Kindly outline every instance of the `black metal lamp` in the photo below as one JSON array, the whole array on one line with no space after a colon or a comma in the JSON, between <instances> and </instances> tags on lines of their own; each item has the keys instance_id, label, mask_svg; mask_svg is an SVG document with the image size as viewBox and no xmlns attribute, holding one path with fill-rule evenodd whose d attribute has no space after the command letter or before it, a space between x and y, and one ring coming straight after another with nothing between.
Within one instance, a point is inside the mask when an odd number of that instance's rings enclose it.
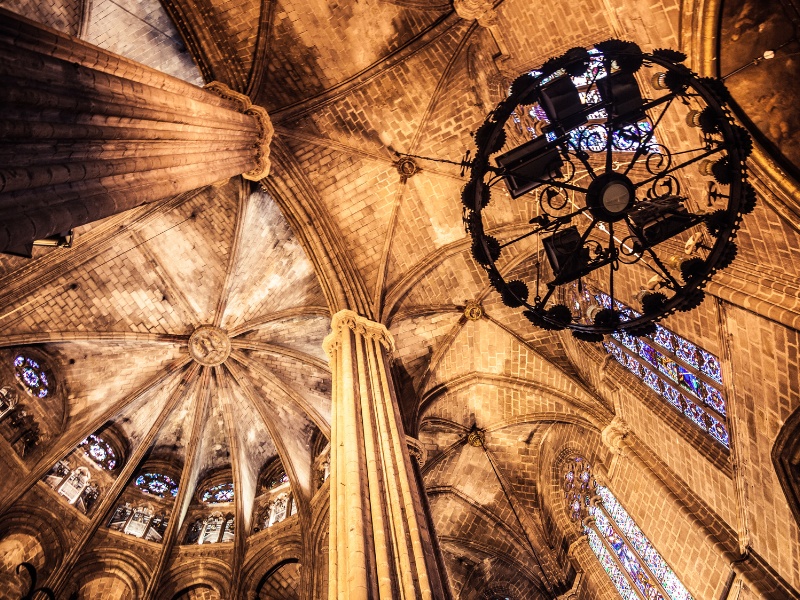
<instances>
[{"instance_id":1,"label":"black metal lamp","mask_svg":"<svg viewBox=\"0 0 800 600\"><path fill-rule=\"evenodd\" d=\"M735 234L744 215L755 208L756 193L747 180L746 161L752 146L747 132L733 122L727 105L728 95L722 80L698 77L682 64L686 56L673 50L656 50L646 55L633 43L610 39L589 50L579 48L547 61L539 70L522 75L512 84L509 95L490 114L476 134L477 153L472 161L467 158L459 164L471 172L462 196L465 224L473 240L473 255L508 306L521 307L532 324L549 329L571 329L577 338L598 342L604 334L623 329L635 335L653 332L655 322L674 311L694 309L703 299L703 288L717 271L728 266L736 255ZM509 190L514 210L529 209L529 222L520 224L516 235L500 241L489 233L483 215L488 205L498 212L508 197L492 191L501 180ZM543 120L530 141L517 145L505 130L521 110ZM507 272L504 253L517 244L512 256L531 256L533 269ZM668 148L663 128L682 129L680 147ZM641 312L621 311L616 299L630 306L639 300ZM603 291L602 298L589 290ZM691 178L682 174L691 168ZM692 256L682 256L687 247Z\"/></svg>"}]
</instances>

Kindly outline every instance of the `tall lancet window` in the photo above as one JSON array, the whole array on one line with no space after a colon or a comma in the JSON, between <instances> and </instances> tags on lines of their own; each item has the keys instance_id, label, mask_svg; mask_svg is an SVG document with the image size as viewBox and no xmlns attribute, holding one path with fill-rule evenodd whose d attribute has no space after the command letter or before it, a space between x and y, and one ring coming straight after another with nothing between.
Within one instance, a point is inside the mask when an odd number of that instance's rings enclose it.
<instances>
[{"instance_id":1,"label":"tall lancet window","mask_svg":"<svg viewBox=\"0 0 800 600\"><path fill-rule=\"evenodd\" d=\"M726 424L727 408L722 389L722 375L720 362L717 357L682 337L657 324L655 335L636 337L621 331L615 333L603 343L605 350L693 423L719 443L729 449L730 443ZM638 316L632 309L617 301L615 306L623 315L623 320L627 320L625 315ZM602 306L610 308L611 298L601 292L595 292L595 296Z\"/></svg>"},{"instance_id":2,"label":"tall lancet window","mask_svg":"<svg viewBox=\"0 0 800 600\"><path fill-rule=\"evenodd\" d=\"M607 487L597 484L592 473L590 465L581 456L568 461L563 478L563 483L568 512L573 520L580 520L591 549L623 599L628 600L693 600L692 596Z\"/></svg>"}]
</instances>

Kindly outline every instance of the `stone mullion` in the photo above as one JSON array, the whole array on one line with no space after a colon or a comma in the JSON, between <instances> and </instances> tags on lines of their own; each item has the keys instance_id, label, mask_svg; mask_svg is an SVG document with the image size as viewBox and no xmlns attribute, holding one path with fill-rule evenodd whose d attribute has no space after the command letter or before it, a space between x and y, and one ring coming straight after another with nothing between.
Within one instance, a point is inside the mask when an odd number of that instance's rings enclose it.
<instances>
[{"instance_id":1,"label":"stone mullion","mask_svg":"<svg viewBox=\"0 0 800 600\"><path fill-rule=\"evenodd\" d=\"M637 596L642 600L648 600L637 586L630 573L629 573L616 554L614 550L607 542L604 536L597 526L593 518L588 518L584 520L584 525L592 529L598 537L604 546L619 570L627 580L631 588Z\"/></svg>"},{"instance_id":2,"label":"stone mullion","mask_svg":"<svg viewBox=\"0 0 800 600\"><path fill-rule=\"evenodd\" d=\"M0 93L8 109L0 122L0 135L9 140L14 154L0 173L0 211L4 212L0 236L0 252L30 255L32 242L170 195L178 194L237 175L257 180L267 176L272 128L265 110L253 106L248 98L214 82L201 89L31 22L0 8L0 80L7 91ZM71 158L46 164L26 143L42 141L75 145L89 155L91 147L99 154L81 162ZM105 140L134 139L138 151L118 159L118 145L109 157L97 142ZM142 145L147 138L158 144ZM174 148L163 142L174 139ZM21 76L26 85L19 86Z\"/></svg>"},{"instance_id":3,"label":"stone mullion","mask_svg":"<svg viewBox=\"0 0 800 600\"><path fill-rule=\"evenodd\" d=\"M241 583L242 566L244 562L249 524L245 522L244 508L243 463L242 449L236 423L233 414L233 406L229 386L222 382L223 371L221 367L214 367L217 387L221 391L220 396L222 407L222 414L230 452L234 490L234 540L233 557L231 571L231 582L229 592L231 598L239 598L238 587ZM220 534L221 541L228 520L224 518Z\"/></svg>"},{"instance_id":4,"label":"stone mullion","mask_svg":"<svg viewBox=\"0 0 800 600\"><path fill-rule=\"evenodd\" d=\"M186 390L195 380L199 365L194 364L185 373L182 380L168 398L159 414L126 461L124 466L98 506L89 524L82 532L60 564L58 568L48 579L47 584L58 596L68 583L69 574L79 559L86 546L99 527L104 523L116 505L130 480L149 450L152 443L172 412L185 397Z\"/></svg>"},{"instance_id":5,"label":"stone mullion","mask_svg":"<svg viewBox=\"0 0 800 600\"><path fill-rule=\"evenodd\" d=\"M0 516L4 513L15 503L49 471L55 463L63 458L77 446L88 435L95 432L106 422L116 417L119 413L146 394L162 384L166 378L186 366L191 359L187 357L175 361L161 373L144 384L127 396L116 402L107 409L81 426L71 426L72 431L65 433L20 482L5 495L0 506Z\"/></svg>"},{"instance_id":6,"label":"stone mullion","mask_svg":"<svg viewBox=\"0 0 800 600\"><path fill-rule=\"evenodd\" d=\"M210 396L210 369L203 369L194 404L192 419L192 427L189 439L185 449L184 460L178 492L174 502L169 522L162 541L162 548L147 585L142 600L152 600L155 596L168 561L174 548L178 543L178 536L196 486L196 481L199 470L199 458L202 445L202 437Z\"/></svg>"},{"instance_id":7,"label":"stone mullion","mask_svg":"<svg viewBox=\"0 0 800 600\"><path fill-rule=\"evenodd\" d=\"M392 337L384 326L359 316L351 311L341 311L332 318L332 333L326 338L324 346L330 358L333 382L331 465L330 543L329 596L333 599L428 599L434 597L418 520L417 499L413 494L406 445L386 364L386 353L394 349Z\"/></svg>"},{"instance_id":8,"label":"stone mullion","mask_svg":"<svg viewBox=\"0 0 800 600\"><path fill-rule=\"evenodd\" d=\"M616 533L626 541L628 547L638 558L641 565L646 571L653 583L659 590L666 600L671 597L662 586L660 582L644 559L632 544L625 533L624 533L605 507L601 499L596 499L595 507L602 511Z\"/></svg>"},{"instance_id":9,"label":"stone mullion","mask_svg":"<svg viewBox=\"0 0 800 600\"><path fill-rule=\"evenodd\" d=\"M610 342L616 345L628 356L632 357L643 366L648 368L652 372L665 384L675 389L683 395L690 396L695 405L699 406L705 413L709 414L723 424L727 424L727 418L709 406L701 399L695 396L694 393L681 387L679 383L673 380L659 370L658 366L654 365L613 338ZM692 374L700 376L701 381L708 383L718 390L719 384L697 371ZM666 351L662 353L675 362L688 370L695 371L693 367L680 363ZM659 392L659 396L663 400L669 402L662 396ZM642 382L646 384L643 379L639 378ZM654 393L658 393L651 389Z\"/></svg>"}]
</instances>

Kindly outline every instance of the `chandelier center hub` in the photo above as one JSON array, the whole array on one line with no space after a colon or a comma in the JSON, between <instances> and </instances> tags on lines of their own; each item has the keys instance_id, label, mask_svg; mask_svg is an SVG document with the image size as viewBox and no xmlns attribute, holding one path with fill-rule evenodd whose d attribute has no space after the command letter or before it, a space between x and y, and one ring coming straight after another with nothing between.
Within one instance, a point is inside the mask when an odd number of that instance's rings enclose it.
<instances>
[{"instance_id":1,"label":"chandelier center hub","mask_svg":"<svg viewBox=\"0 0 800 600\"><path fill-rule=\"evenodd\" d=\"M635 200L635 188L628 177L614 172L608 172L594 179L588 188L586 200L591 212L594 217L603 221L614 222L623 218L629 211Z\"/></svg>"},{"instance_id":2,"label":"chandelier center hub","mask_svg":"<svg viewBox=\"0 0 800 600\"><path fill-rule=\"evenodd\" d=\"M218 327L211 325L200 325L190 336L188 345L190 356L198 363L205 366L217 366L223 363L229 357L231 350L231 344L230 339L226 331Z\"/></svg>"}]
</instances>

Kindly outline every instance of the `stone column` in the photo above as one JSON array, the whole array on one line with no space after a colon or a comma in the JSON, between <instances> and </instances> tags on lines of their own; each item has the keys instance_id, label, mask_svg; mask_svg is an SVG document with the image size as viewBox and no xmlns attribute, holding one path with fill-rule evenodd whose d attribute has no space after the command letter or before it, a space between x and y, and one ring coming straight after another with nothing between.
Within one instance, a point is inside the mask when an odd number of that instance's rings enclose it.
<instances>
[{"instance_id":1,"label":"stone column","mask_svg":"<svg viewBox=\"0 0 800 600\"><path fill-rule=\"evenodd\" d=\"M493 0L454 0L453 4L455 12L463 19L468 20L476 20L479 26L488 29L496 43L501 56L505 57L509 57L509 51L502 32L498 22Z\"/></svg>"},{"instance_id":2,"label":"stone column","mask_svg":"<svg viewBox=\"0 0 800 600\"><path fill-rule=\"evenodd\" d=\"M32 241L66 233L73 228L146 203L188 191L239 175L256 180L266 177L272 127L264 109L252 106L248 98L216 82L200 88L33 22L0 8L0 166L0 252L30 256Z\"/></svg>"},{"instance_id":3,"label":"stone column","mask_svg":"<svg viewBox=\"0 0 800 600\"><path fill-rule=\"evenodd\" d=\"M332 331L325 340L324 347L329 356L332 374L332 400L330 504L329 600L430 599L443 597L440 574L436 568L429 536L421 514L420 493L414 478L387 361L388 356L394 349L393 337L384 326L344 309L333 316Z\"/></svg>"}]
</instances>

